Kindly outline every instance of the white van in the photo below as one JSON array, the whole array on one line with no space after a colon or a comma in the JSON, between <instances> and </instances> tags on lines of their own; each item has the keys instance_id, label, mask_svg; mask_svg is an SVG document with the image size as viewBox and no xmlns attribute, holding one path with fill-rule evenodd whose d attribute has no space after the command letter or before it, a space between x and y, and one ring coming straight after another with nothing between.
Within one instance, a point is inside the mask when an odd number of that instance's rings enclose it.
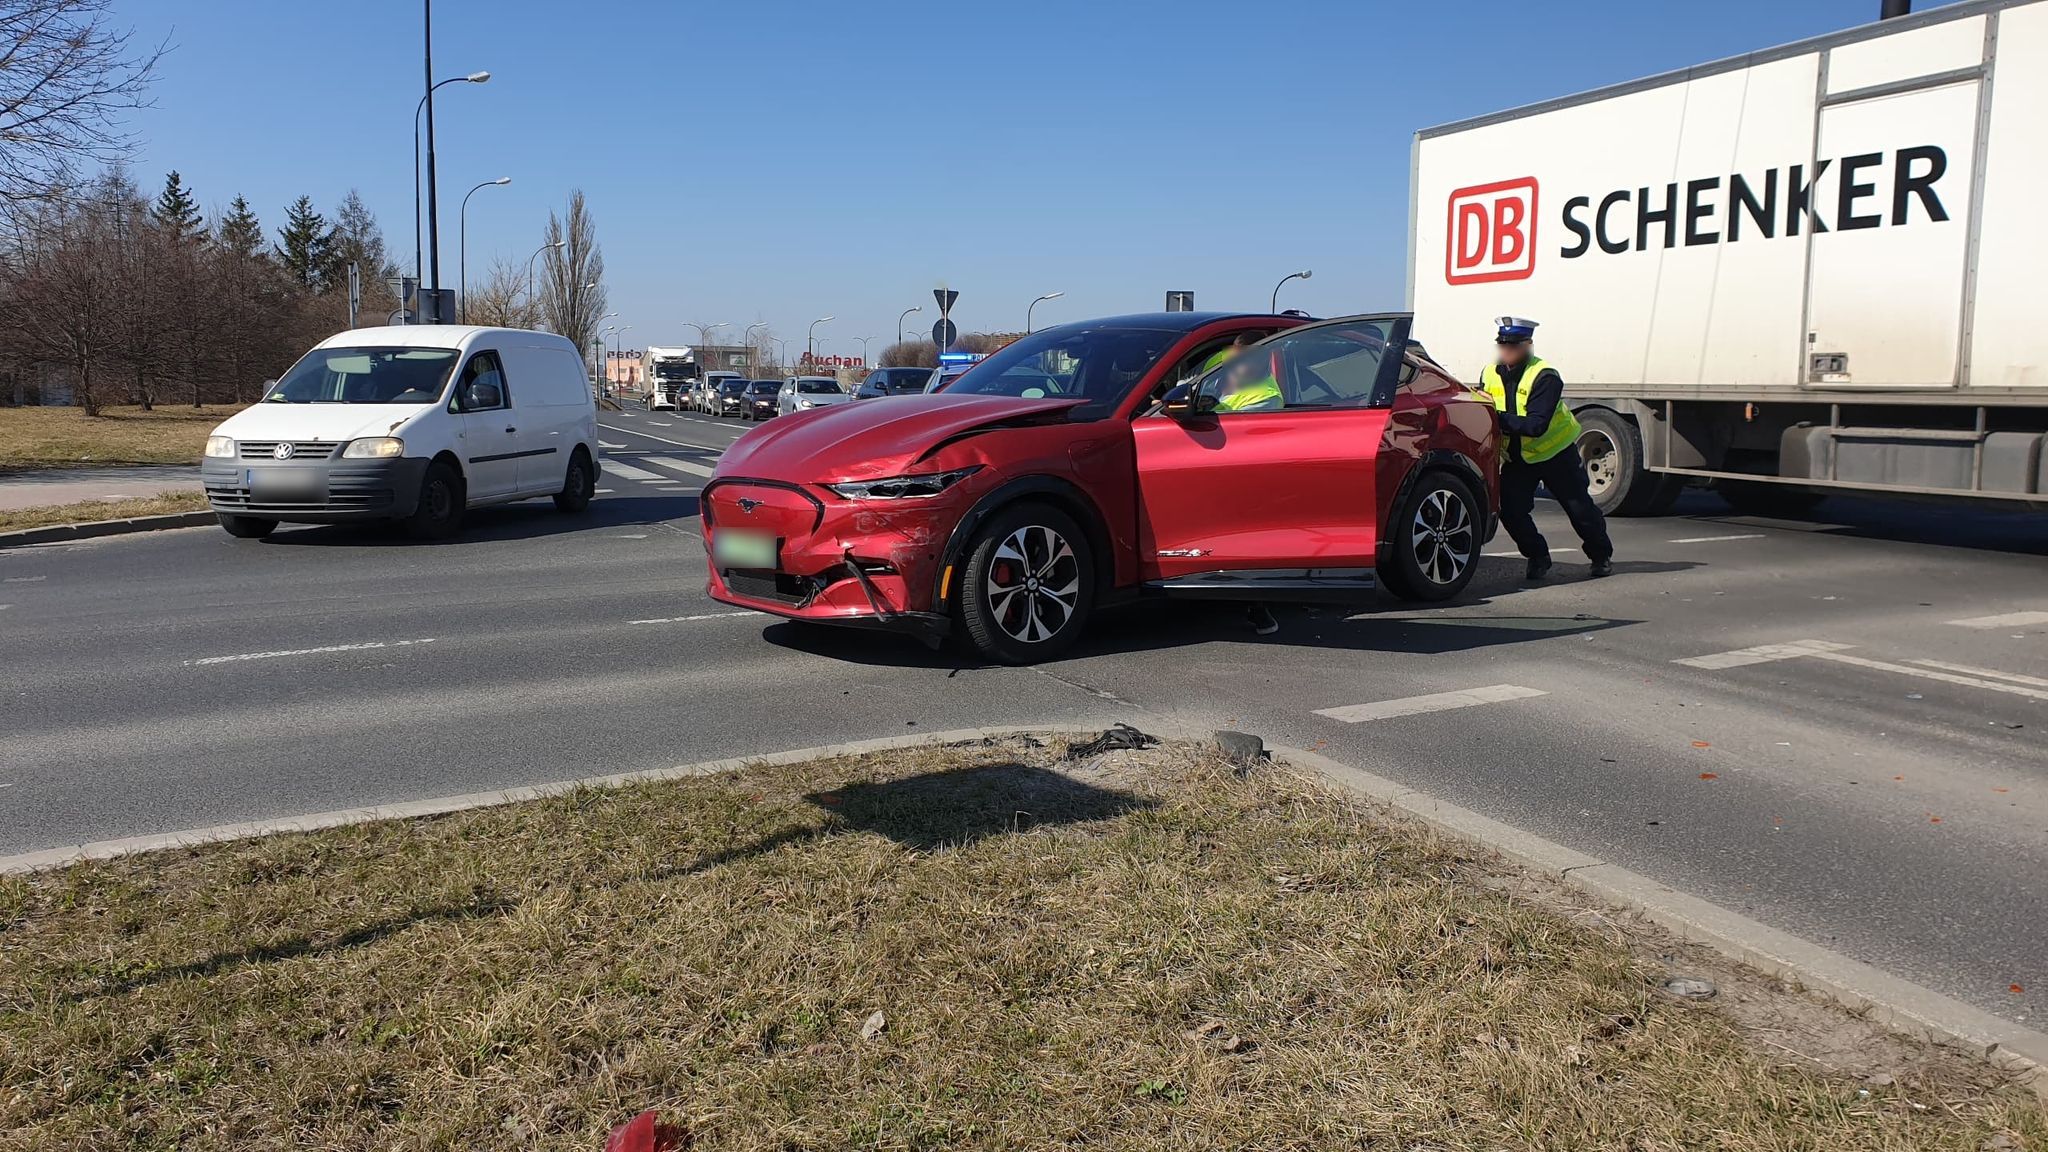
<instances>
[{"instance_id":1,"label":"white van","mask_svg":"<svg viewBox=\"0 0 2048 1152\"><path fill-rule=\"evenodd\" d=\"M314 348L269 388L262 400L220 424L207 441L202 467L203 486L222 527L236 537L261 538L282 522L402 521L415 536L432 539L453 533L467 508L550 495L562 512L582 512L593 498L599 458L594 404L585 365L571 342L561 336L526 330L431 325L358 329L337 334Z\"/></svg>"}]
</instances>

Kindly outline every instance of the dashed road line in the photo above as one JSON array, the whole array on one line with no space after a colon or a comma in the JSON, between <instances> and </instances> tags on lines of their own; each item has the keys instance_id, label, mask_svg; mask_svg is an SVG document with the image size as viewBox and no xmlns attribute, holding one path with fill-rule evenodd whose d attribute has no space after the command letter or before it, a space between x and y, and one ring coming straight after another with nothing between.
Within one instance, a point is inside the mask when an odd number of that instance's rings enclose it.
<instances>
[{"instance_id":1,"label":"dashed road line","mask_svg":"<svg viewBox=\"0 0 2048 1152\"><path fill-rule=\"evenodd\" d=\"M1812 653L1815 658L1856 666L2026 697L2039 700L2048 700L2048 691L2017 684L2002 683L1977 677L1850 656L1837 651Z\"/></svg>"},{"instance_id":2,"label":"dashed road line","mask_svg":"<svg viewBox=\"0 0 2048 1152\"><path fill-rule=\"evenodd\" d=\"M316 647L292 650L281 650L220 656L184 661L182 666L193 667L299 656L391 648L430 644L434 642L433 638L385 642L381 641Z\"/></svg>"},{"instance_id":3,"label":"dashed road line","mask_svg":"<svg viewBox=\"0 0 2048 1152\"><path fill-rule=\"evenodd\" d=\"M715 456L722 453L723 449L705 445L678 441L636 430L609 428L612 430L674 446L708 453ZM610 427L601 424L600 427Z\"/></svg>"},{"instance_id":4,"label":"dashed road line","mask_svg":"<svg viewBox=\"0 0 2048 1152\"><path fill-rule=\"evenodd\" d=\"M8 577L0 581L0 583L17 583L40 582L47 579L47 575L38 575L34 576Z\"/></svg>"},{"instance_id":5,"label":"dashed road line","mask_svg":"<svg viewBox=\"0 0 2048 1152\"><path fill-rule=\"evenodd\" d=\"M1749 533L1747 534L1737 534L1674 539L1666 542L1674 544L1688 544L1765 538L1767 534L1759 533Z\"/></svg>"},{"instance_id":6,"label":"dashed road line","mask_svg":"<svg viewBox=\"0 0 2048 1152\"><path fill-rule=\"evenodd\" d=\"M708 478L714 474L714 469L703 465L667 457L647 456L642 458L644 463L670 468Z\"/></svg>"},{"instance_id":7,"label":"dashed road line","mask_svg":"<svg viewBox=\"0 0 2048 1152\"><path fill-rule=\"evenodd\" d=\"M753 611L735 611L731 612L712 613L666 618L640 619L627 621L633 625L653 625L694 622L737 617L763 615Z\"/></svg>"},{"instance_id":8,"label":"dashed road line","mask_svg":"<svg viewBox=\"0 0 2048 1152\"><path fill-rule=\"evenodd\" d=\"M1544 696L1546 691L1508 684L1315 710L1318 715L1348 723L1359 723L1456 709L1491 703Z\"/></svg>"},{"instance_id":9,"label":"dashed road line","mask_svg":"<svg viewBox=\"0 0 2048 1152\"><path fill-rule=\"evenodd\" d=\"M1726 652L1674 660L1673 663L1704 669L1717 670L1837 652L1854 646L1826 641L1809 639L1780 644L1765 645Z\"/></svg>"},{"instance_id":10,"label":"dashed road line","mask_svg":"<svg viewBox=\"0 0 2048 1152\"><path fill-rule=\"evenodd\" d=\"M2003 680L2035 687L2048 688L2048 679L1929 659L1915 659L1907 662L1915 665L1975 676Z\"/></svg>"},{"instance_id":11,"label":"dashed road line","mask_svg":"<svg viewBox=\"0 0 2048 1152\"><path fill-rule=\"evenodd\" d=\"M608 460L602 465L605 471L626 480L641 481L659 481L665 479L659 474Z\"/></svg>"},{"instance_id":12,"label":"dashed road line","mask_svg":"<svg viewBox=\"0 0 2048 1152\"><path fill-rule=\"evenodd\" d=\"M1998 615L1952 620L1946 623L1955 626L1977 629L1993 629L2048 624L2048 611L2024 611Z\"/></svg>"},{"instance_id":13,"label":"dashed road line","mask_svg":"<svg viewBox=\"0 0 2048 1152\"><path fill-rule=\"evenodd\" d=\"M1522 554L1518 551L1497 551L1482 553L1488 557L1514 557L1519 558ZM1581 554L1581 549L1570 547L1552 547L1550 550L1553 555L1569 553L1574 554Z\"/></svg>"}]
</instances>

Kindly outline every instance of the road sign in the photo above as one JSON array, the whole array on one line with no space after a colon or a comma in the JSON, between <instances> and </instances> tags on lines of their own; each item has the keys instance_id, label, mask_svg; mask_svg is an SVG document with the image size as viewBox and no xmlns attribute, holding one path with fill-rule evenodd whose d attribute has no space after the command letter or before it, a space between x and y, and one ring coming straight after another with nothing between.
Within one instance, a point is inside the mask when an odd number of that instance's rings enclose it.
<instances>
[{"instance_id":1,"label":"road sign","mask_svg":"<svg viewBox=\"0 0 2048 1152\"><path fill-rule=\"evenodd\" d=\"M932 331L932 337L934 342L942 351L950 347L957 340L958 334L957 328L952 321L943 318L934 324Z\"/></svg>"},{"instance_id":2,"label":"road sign","mask_svg":"<svg viewBox=\"0 0 2048 1152\"><path fill-rule=\"evenodd\" d=\"M951 308L960 294L957 290L941 289L934 289L933 294L938 305L942 318L949 316Z\"/></svg>"},{"instance_id":3,"label":"road sign","mask_svg":"<svg viewBox=\"0 0 2048 1152\"><path fill-rule=\"evenodd\" d=\"M1166 294L1166 312L1189 312L1194 310L1194 293L1190 291L1169 290Z\"/></svg>"}]
</instances>

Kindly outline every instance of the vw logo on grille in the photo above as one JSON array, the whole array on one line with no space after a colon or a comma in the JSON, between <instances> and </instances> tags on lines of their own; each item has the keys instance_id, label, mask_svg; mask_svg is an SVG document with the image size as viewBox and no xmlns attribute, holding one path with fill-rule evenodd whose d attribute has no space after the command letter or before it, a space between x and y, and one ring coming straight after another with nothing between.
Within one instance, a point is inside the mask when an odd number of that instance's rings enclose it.
<instances>
[{"instance_id":1,"label":"vw logo on grille","mask_svg":"<svg viewBox=\"0 0 2048 1152\"><path fill-rule=\"evenodd\" d=\"M273 451L274 458L281 460L293 458L295 448L291 442L280 442Z\"/></svg>"},{"instance_id":2,"label":"vw logo on grille","mask_svg":"<svg viewBox=\"0 0 2048 1152\"><path fill-rule=\"evenodd\" d=\"M757 500L746 498L739 498L736 502L743 513L751 514L757 508L761 506L762 502Z\"/></svg>"}]
</instances>

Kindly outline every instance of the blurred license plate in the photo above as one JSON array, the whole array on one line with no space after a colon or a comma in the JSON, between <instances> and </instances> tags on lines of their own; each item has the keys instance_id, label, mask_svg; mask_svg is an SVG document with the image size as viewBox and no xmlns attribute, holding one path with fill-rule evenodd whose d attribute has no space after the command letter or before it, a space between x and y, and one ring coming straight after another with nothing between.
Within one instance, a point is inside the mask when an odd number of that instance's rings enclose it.
<instances>
[{"instance_id":1,"label":"blurred license plate","mask_svg":"<svg viewBox=\"0 0 2048 1152\"><path fill-rule=\"evenodd\" d=\"M250 470L251 499L258 503L325 503L327 496L325 477L318 469L287 468L256 468Z\"/></svg>"},{"instance_id":2,"label":"blurred license plate","mask_svg":"<svg viewBox=\"0 0 2048 1152\"><path fill-rule=\"evenodd\" d=\"M714 558L724 567L759 569L774 569L777 561L777 539L769 535L737 529L727 529L716 532L713 543Z\"/></svg>"}]
</instances>

